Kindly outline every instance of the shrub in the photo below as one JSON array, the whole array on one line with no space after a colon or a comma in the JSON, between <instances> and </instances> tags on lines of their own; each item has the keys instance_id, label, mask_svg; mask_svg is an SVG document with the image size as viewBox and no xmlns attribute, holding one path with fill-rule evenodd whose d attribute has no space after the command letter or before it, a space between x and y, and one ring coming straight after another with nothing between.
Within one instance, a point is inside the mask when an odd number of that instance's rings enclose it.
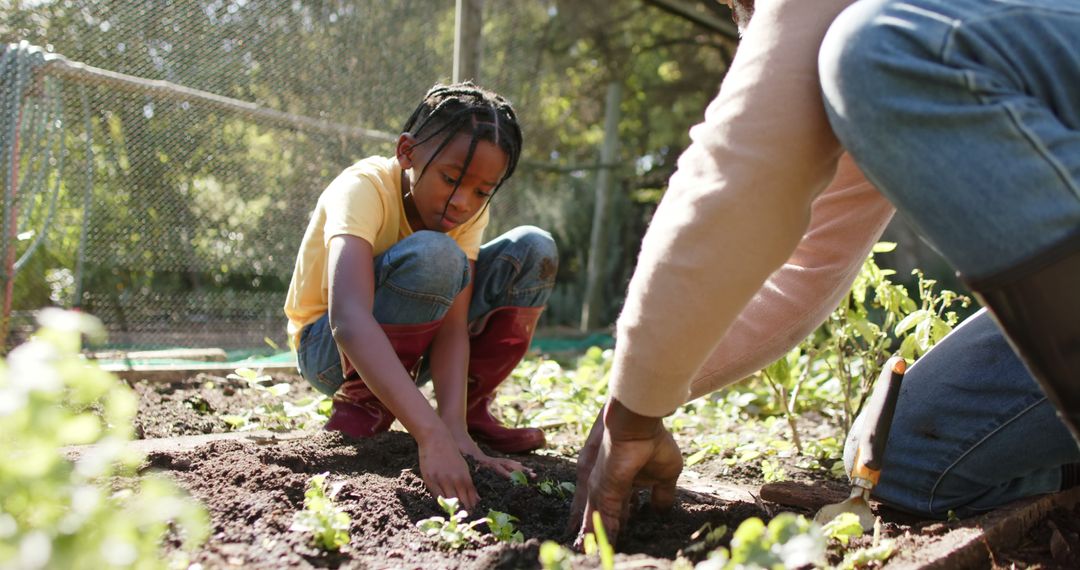
<instances>
[{"instance_id":1,"label":"shrub","mask_svg":"<svg viewBox=\"0 0 1080 570\"><path fill-rule=\"evenodd\" d=\"M37 568L149 568L186 564L187 556L182 548L164 560L160 551L163 538L171 532L189 547L202 543L208 531L206 512L197 504L184 497L171 481L159 476L136 477L142 458L128 449L127 442L132 439L136 400L130 388L79 355L83 334L102 336L101 322L87 315L47 308L38 315L41 328L33 339L14 349L0 368L0 541L0 567ZM83 450L75 461L67 459L68 446L95 444Z\"/></svg>"}]
</instances>

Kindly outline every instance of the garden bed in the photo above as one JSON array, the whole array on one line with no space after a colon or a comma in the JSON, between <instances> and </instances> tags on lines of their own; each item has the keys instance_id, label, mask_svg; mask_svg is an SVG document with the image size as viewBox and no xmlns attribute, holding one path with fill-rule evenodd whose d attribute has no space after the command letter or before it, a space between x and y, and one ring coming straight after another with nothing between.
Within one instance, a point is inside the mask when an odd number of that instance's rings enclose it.
<instances>
[{"instance_id":1,"label":"garden bed","mask_svg":"<svg viewBox=\"0 0 1080 570\"><path fill-rule=\"evenodd\" d=\"M538 475L531 485L521 486L481 469L473 474L481 499L472 519L494 509L517 517L516 526L527 540L521 544L498 543L489 535L479 544L460 549L447 549L417 529L417 521L445 514L426 491L419 475L415 442L397 429L364 441L309 428L272 437L264 430L230 435L221 414L239 414L266 401L265 396L219 374L193 374L185 381L133 382L140 399L138 424L148 456L144 470L165 471L207 508L211 516L211 537L192 559L207 568L256 567L303 568L538 568L540 544L548 539L569 547L575 537L566 530L571 497L541 493L536 483L547 480L556 484L575 481L575 458L569 446L518 458ZM805 470L781 458L791 480L784 504L774 502L776 486L762 488L761 470L709 457L686 470L674 510L660 517L644 509L636 513L618 542L617 568L671 568L681 551L690 551L694 533L707 524L730 529L718 544L727 544L739 523L752 516L768 520L783 510L811 516L821 504L845 498L845 486L819 470ZM888 568L979 567L1071 567L1080 516L1075 509L1079 493L1025 503L980 519L948 523L915 520L882 510L882 536L896 541L896 554L884 565ZM319 473L328 473L328 482L344 483L334 502L350 516L350 542L339 552L327 552L312 545L309 534L290 530L294 514L303 508L307 480ZM293 400L315 395L297 375L274 375L274 382L288 382ZM1023 523L996 531L1006 536L992 536L990 530L1011 517ZM577 556L574 567L599 567L598 559ZM855 539L850 549L871 544L871 536ZM554 433L556 441L574 441L574 434ZM829 562L837 564L841 556L833 552Z\"/></svg>"}]
</instances>

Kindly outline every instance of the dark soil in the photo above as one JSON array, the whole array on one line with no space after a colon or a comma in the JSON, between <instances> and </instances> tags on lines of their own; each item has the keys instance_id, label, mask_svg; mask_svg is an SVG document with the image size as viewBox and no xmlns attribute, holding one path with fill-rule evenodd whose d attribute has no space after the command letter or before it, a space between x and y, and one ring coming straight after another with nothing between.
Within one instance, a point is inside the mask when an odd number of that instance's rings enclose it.
<instances>
[{"instance_id":1,"label":"dark soil","mask_svg":"<svg viewBox=\"0 0 1080 570\"><path fill-rule=\"evenodd\" d=\"M482 500L472 512L482 517L491 508L518 517L517 528L530 540L520 545L488 544L459 551L443 549L416 528L417 521L444 513L427 492L418 473L416 444L406 433L392 431L367 440L350 440L336 433L322 432L309 438L266 445L235 441L214 442L190 452L151 454L147 467L166 470L212 513L211 539L193 559L210 569L229 566L295 568L321 567L338 568L537 568L540 541L551 539L569 546L574 537L566 532L571 497L544 496L534 485L522 488L491 472L480 470L473 476ZM734 527L744 518L766 514L754 504L705 502L699 496L683 495L674 512L662 517L644 510L635 517L635 524L619 538L619 560L658 558L654 564L667 567L692 534L707 522ZM346 481L335 501L352 517L351 543L338 553L326 553L312 546L306 534L289 530L295 512L302 509L306 482L312 475L328 471L330 481ZM576 467L566 458L525 455L520 459L542 479L574 481Z\"/></svg>"},{"instance_id":2,"label":"dark soil","mask_svg":"<svg viewBox=\"0 0 1080 570\"><path fill-rule=\"evenodd\" d=\"M209 568L537 568L540 543L550 539L569 547L575 537L566 530L571 498L542 495L535 485L522 487L483 469L474 473L474 481L482 499L469 518L483 517L490 509L512 514L527 542L515 545L497 543L488 535L483 543L457 551L442 547L416 528L418 520L445 515L426 490L419 474L416 445L408 434L394 430L368 440L352 440L336 433L316 431L309 437L279 441L216 441L185 452L154 452L147 458L146 469L166 471L210 511L211 537L191 560ZM782 505L759 499L752 501L723 501L704 493L680 490L676 507L664 516L639 508L618 541L617 567L670 568L679 552L692 544L691 536L705 525L729 527L721 543L725 545L740 522L754 516L766 519L787 510L813 517L816 508ZM184 382L133 384L139 396L138 430L146 438L230 431L218 414L241 413L263 402L263 394L223 378L201 375ZM995 568L1080 568L1080 506L1071 511L1057 510L1012 550L990 553ZM339 552L328 553L312 545L307 534L290 530L294 513L302 509L305 489L310 476L326 472L329 482L345 481L334 501L351 516L350 543ZM895 540L907 564L930 562L917 555L928 543L947 542L956 530L978 522L948 523L915 520L877 509L883 520L882 536ZM760 497L761 471L757 463L729 465L718 458L693 466L701 482L740 483ZM563 455L528 455L517 458L537 473L537 480L575 481L575 457ZM822 470L803 469L788 461L784 466L790 479L843 496L845 484L829 479ZM315 393L299 376L274 377L293 384L288 399L296 400ZM578 555L573 567L598 567L598 561ZM870 535L855 540L853 546L870 546Z\"/></svg>"},{"instance_id":3,"label":"dark soil","mask_svg":"<svg viewBox=\"0 0 1080 570\"><path fill-rule=\"evenodd\" d=\"M135 433L138 438L158 438L228 432L232 429L220 416L231 414L240 414L268 401L265 393L248 388L246 382L203 373L186 380L169 382L139 381L130 383L138 398L138 412L135 418ZM287 382L292 386L286 397L290 402L319 394L301 376L295 375L274 375L274 383Z\"/></svg>"}]
</instances>

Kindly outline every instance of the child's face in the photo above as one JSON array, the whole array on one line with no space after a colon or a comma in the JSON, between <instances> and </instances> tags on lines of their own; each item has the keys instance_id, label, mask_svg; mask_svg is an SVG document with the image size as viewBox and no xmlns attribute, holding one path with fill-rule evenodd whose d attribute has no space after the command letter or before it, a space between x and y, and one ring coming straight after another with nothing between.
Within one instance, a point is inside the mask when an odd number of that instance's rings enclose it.
<instances>
[{"instance_id":1,"label":"child's face","mask_svg":"<svg viewBox=\"0 0 1080 570\"><path fill-rule=\"evenodd\" d=\"M468 220L484 207L507 168L508 158L504 150L491 142L483 140L478 141L467 171L463 170L471 139L469 134L458 134L435 158L431 156L439 145L435 139L417 147L407 143L404 148L411 152L403 152L403 146L399 140L398 159L407 170L411 186L411 194L415 212L406 209L410 225L414 231L425 229L442 232L447 232ZM411 135L401 135L414 142Z\"/></svg>"}]
</instances>

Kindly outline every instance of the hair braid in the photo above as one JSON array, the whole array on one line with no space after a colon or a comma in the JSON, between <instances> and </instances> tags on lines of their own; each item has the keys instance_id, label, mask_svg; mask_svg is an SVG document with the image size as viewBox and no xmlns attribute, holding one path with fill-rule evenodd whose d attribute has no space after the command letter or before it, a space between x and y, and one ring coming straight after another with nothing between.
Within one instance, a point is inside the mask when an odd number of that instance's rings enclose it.
<instances>
[{"instance_id":1,"label":"hair braid","mask_svg":"<svg viewBox=\"0 0 1080 570\"><path fill-rule=\"evenodd\" d=\"M505 174L492 191L492 195L515 171L522 148L522 136L515 112L510 102L502 96L467 81L450 85L438 84L430 89L405 123L402 131L410 133L417 139L417 145L424 144L442 135L432 156L437 156L455 136L461 133L468 133L472 138L464 166L467 170L478 141L485 140L497 145L506 152L508 160Z\"/></svg>"}]
</instances>

